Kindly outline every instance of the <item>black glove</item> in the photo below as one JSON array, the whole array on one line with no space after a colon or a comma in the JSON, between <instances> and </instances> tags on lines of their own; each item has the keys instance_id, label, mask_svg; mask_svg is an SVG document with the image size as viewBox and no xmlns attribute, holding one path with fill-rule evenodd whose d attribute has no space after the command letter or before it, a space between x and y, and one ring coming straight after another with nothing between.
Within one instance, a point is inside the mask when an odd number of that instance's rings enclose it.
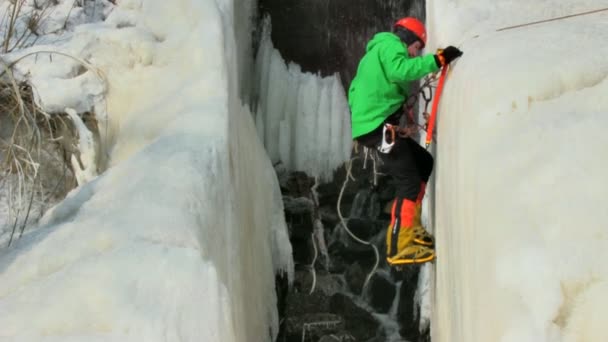
<instances>
[{"instance_id":1,"label":"black glove","mask_svg":"<svg viewBox=\"0 0 608 342\"><path fill-rule=\"evenodd\" d=\"M462 56L463 52L457 48L453 46L449 46L442 50L439 50L437 54L435 56L435 60L436 62L438 67L441 67L445 65L449 64L454 60L459 57Z\"/></svg>"},{"instance_id":2,"label":"black glove","mask_svg":"<svg viewBox=\"0 0 608 342\"><path fill-rule=\"evenodd\" d=\"M441 65L446 65L452 63L452 61L461 56L462 56L462 51L461 51L456 47L454 47L450 45L446 48L438 52L439 58L437 59L442 62Z\"/></svg>"},{"instance_id":3,"label":"black glove","mask_svg":"<svg viewBox=\"0 0 608 342\"><path fill-rule=\"evenodd\" d=\"M448 46L443 50L441 54L443 55L446 64L450 64L452 61L461 56L462 56L463 52L457 48L453 46Z\"/></svg>"}]
</instances>

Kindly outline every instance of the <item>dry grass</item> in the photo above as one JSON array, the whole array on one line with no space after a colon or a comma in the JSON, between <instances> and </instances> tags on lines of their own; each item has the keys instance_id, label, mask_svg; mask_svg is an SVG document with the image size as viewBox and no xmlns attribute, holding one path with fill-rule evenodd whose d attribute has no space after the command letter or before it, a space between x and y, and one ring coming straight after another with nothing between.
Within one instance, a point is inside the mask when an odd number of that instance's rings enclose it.
<instances>
[{"instance_id":1,"label":"dry grass","mask_svg":"<svg viewBox=\"0 0 608 342\"><path fill-rule=\"evenodd\" d=\"M23 7L25 3L25 0L12 0L10 1L9 9L0 22L0 27L3 31L1 47L3 53L7 53L19 49L23 48L32 43L28 43L30 37L36 33L44 16L42 14L46 12L46 8L29 14L24 13ZM28 29L18 33L18 21L24 16L26 17Z\"/></svg>"},{"instance_id":2,"label":"dry grass","mask_svg":"<svg viewBox=\"0 0 608 342\"><path fill-rule=\"evenodd\" d=\"M104 75L86 61L58 51L36 51L22 56L8 64L0 57L0 201L7 201L6 205L9 209L10 230L9 247L16 237L21 237L26 226L37 220L49 206L60 200L77 185L71 160L74 155L82 167L78 146L78 134L74 124L65 113L47 113L38 106L35 100L35 91L24 79L18 79L13 71L13 67L25 58L36 58L40 54L56 55L75 60L85 69L94 73L103 84L107 84ZM26 9L25 0L9 0L8 9L0 19L0 54L19 50L35 44L38 36L44 34L42 26L57 5L58 1L34 1L33 8ZM97 139L99 135L95 113L84 113L80 118ZM65 29L71 12L70 10L61 29ZM83 6L84 2L74 1L73 6ZM0 233L6 231L7 227L0 227Z\"/></svg>"},{"instance_id":3,"label":"dry grass","mask_svg":"<svg viewBox=\"0 0 608 342\"><path fill-rule=\"evenodd\" d=\"M72 155L78 156L77 142L78 138L74 125L65 114L47 114L35 102L33 89L25 82L16 79L10 66L0 62L4 71L0 77L0 191L4 191L8 202L11 234L8 245L17 237L21 236L27 224L37 219L48 205L64 197L76 184L74 173L70 161ZM94 115L84 115L85 122L93 132L97 131ZM34 213L35 208L38 212Z\"/></svg>"}]
</instances>

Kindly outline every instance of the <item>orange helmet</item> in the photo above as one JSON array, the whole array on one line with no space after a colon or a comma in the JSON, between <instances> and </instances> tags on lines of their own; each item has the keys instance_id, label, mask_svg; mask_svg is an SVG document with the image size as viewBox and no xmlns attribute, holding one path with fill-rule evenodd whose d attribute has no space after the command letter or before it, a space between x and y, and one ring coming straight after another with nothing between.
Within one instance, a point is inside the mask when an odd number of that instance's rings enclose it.
<instances>
[{"instance_id":1,"label":"orange helmet","mask_svg":"<svg viewBox=\"0 0 608 342\"><path fill-rule=\"evenodd\" d=\"M427 37L426 31L425 27L423 23L417 19L413 17L406 17L397 21L394 25L394 27L401 27L408 30L412 32L421 40L424 45L426 45Z\"/></svg>"}]
</instances>

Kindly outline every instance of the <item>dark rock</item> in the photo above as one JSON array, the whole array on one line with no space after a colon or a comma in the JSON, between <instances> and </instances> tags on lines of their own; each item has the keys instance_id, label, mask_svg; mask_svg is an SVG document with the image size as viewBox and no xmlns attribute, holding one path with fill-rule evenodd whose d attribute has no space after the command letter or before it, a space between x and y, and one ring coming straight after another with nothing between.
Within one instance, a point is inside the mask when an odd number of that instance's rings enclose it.
<instances>
[{"instance_id":1,"label":"dark rock","mask_svg":"<svg viewBox=\"0 0 608 342\"><path fill-rule=\"evenodd\" d=\"M356 338L347 332L340 332L335 334L323 336L319 341L320 342L356 342L357 340Z\"/></svg>"},{"instance_id":2,"label":"dark rock","mask_svg":"<svg viewBox=\"0 0 608 342\"><path fill-rule=\"evenodd\" d=\"M288 196L283 196L285 219L290 231L290 237L295 238L303 238L307 239L313 230L313 224L312 215L314 208L313 200L303 197L296 198Z\"/></svg>"},{"instance_id":3,"label":"dark rock","mask_svg":"<svg viewBox=\"0 0 608 342\"><path fill-rule=\"evenodd\" d=\"M290 239L292 246L292 251L294 262L297 266L305 265L309 266L313 259L314 253L310 240L310 236L303 236L301 237L293 237Z\"/></svg>"},{"instance_id":4,"label":"dark rock","mask_svg":"<svg viewBox=\"0 0 608 342\"><path fill-rule=\"evenodd\" d=\"M358 263L355 263L348 267L344 275L347 284L352 293L357 295L361 295L366 276L366 274Z\"/></svg>"},{"instance_id":5,"label":"dark rock","mask_svg":"<svg viewBox=\"0 0 608 342\"><path fill-rule=\"evenodd\" d=\"M282 190L283 194L294 198L303 197L310 198L310 190L314 183L314 178L308 176L305 172L295 171L294 172L290 172L280 178L280 183Z\"/></svg>"},{"instance_id":6,"label":"dark rock","mask_svg":"<svg viewBox=\"0 0 608 342\"><path fill-rule=\"evenodd\" d=\"M313 201L308 197L299 197L283 196L284 209L286 214L295 215L302 215L306 214L310 215L313 211L314 205Z\"/></svg>"},{"instance_id":7,"label":"dark rock","mask_svg":"<svg viewBox=\"0 0 608 342\"><path fill-rule=\"evenodd\" d=\"M335 255L337 256L331 256L330 262L328 271L335 274L343 274L346 270L350 263L339 255ZM331 251L330 254L331 255Z\"/></svg>"},{"instance_id":8,"label":"dark rock","mask_svg":"<svg viewBox=\"0 0 608 342\"><path fill-rule=\"evenodd\" d=\"M318 342L342 342L342 339L336 335L332 334L333 335L328 335L321 337Z\"/></svg>"},{"instance_id":9,"label":"dark rock","mask_svg":"<svg viewBox=\"0 0 608 342\"><path fill-rule=\"evenodd\" d=\"M335 227L340 221L340 219L336 211L336 206L334 205L326 205L324 206L319 208L319 215L323 223L326 227Z\"/></svg>"},{"instance_id":10,"label":"dark rock","mask_svg":"<svg viewBox=\"0 0 608 342\"><path fill-rule=\"evenodd\" d=\"M305 240L309 239L311 234L313 230L313 226L312 219L310 215L295 216L286 215L286 219L290 232L290 237L298 239L305 239Z\"/></svg>"},{"instance_id":11,"label":"dark rock","mask_svg":"<svg viewBox=\"0 0 608 342\"><path fill-rule=\"evenodd\" d=\"M348 229L358 238L366 241L379 232L384 226L383 221L379 221L374 219L364 218L349 218L347 222ZM352 240L352 238L348 235L348 239Z\"/></svg>"},{"instance_id":12,"label":"dark rock","mask_svg":"<svg viewBox=\"0 0 608 342\"><path fill-rule=\"evenodd\" d=\"M396 287L394 283L390 278L389 275L384 272L378 271L371 277L369 285L366 292L367 298L369 298L369 303L374 310L379 313L388 313L394 301L396 293Z\"/></svg>"},{"instance_id":13,"label":"dark rock","mask_svg":"<svg viewBox=\"0 0 608 342\"><path fill-rule=\"evenodd\" d=\"M373 189L367 188L365 189L361 189L357 192L353 201L349 216L350 219L356 218L372 220L377 218L380 212L380 205L378 201L378 197L377 192Z\"/></svg>"},{"instance_id":14,"label":"dark rock","mask_svg":"<svg viewBox=\"0 0 608 342\"><path fill-rule=\"evenodd\" d=\"M336 333L345 330L345 324L344 319L340 316L335 314L321 313L316 314L308 314L297 316L287 318L285 322L285 329L286 341L314 341L318 341L322 336Z\"/></svg>"},{"instance_id":15,"label":"dark rock","mask_svg":"<svg viewBox=\"0 0 608 342\"><path fill-rule=\"evenodd\" d=\"M339 259L348 264L353 263L358 263L367 267L372 267L376 260L376 256L372 246L376 246L382 260L385 247L385 236L386 222L376 221L373 230L380 229L376 235L368 236L361 240L371 243L371 245L362 243L355 240L341 227L335 229L330 239L328 251L332 259Z\"/></svg>"},{"instance_id":16,"label":"dark rock","mask_svg":"<svg viewBox=\"0 0 608 342\"><path fill-rule=\"evenodd\" d=\"M300 293L292 292L287 295L287 303L285 311L286 317L291 317L300 316L305 314L318 313L329 313L329 301L330 297L319 291L310 294L301 292Z\"/></svg>"},{"instance_id":17,"label":"dark rock","mask_svg":"<svg viewBox=\"0 0 608 342\"><path fill-rule=\"evenodd\" d=\"M286 310L289 291L289 284L288 277L286 273L278 273L275 277L275 289L277 297L277 307L279 316L284 317Z\"/></svg>"},{"instance_id":18,"label":"dark rock","mask_svg":"<svg viewBox=\"0 0 608 342\"><path fill-rule=\"evenodd\" d=\"M351 298L343 294L336 294L330 298L330 312L342 316L345 320L346 330L358 341L364 341L375 336L380 325L378 321L369 312L355 304Z\"/></svg>"},{"instance_id":19,"label":"dark rock","mask_svg":"<svg viewBox=\"0 0 608 342\"><path fill-rule=\"evenodd\" d=\"M374 337L370 339L364 342L385 342L386 340L386 338L384 337Z\"/></svg>"},{"instance_id":20,"label":"dark rock","mask_svg":"<svg viewBox=\"0 0 608 342\"><path fill-rule=\"evenodd\" d=\"M350 216L352 204L358 192L364 189L372 189L373 187L371 174L369 169L363 170L361 160L354 160L351 171L355 180L349 180L343 192L340 204L340 209L343 216L346 217ZM333 208L337 208L338 199L346 177L346 168L343 166L336 170L334 178L331 182L322 184L317 187L318 198L320 206L329 206Z\"/></svg>"},{"instance_id":21,"label":"dark rock","mask_svg":"<svg viewBox=\"0 0 608 342\"><path fill-rule=\"evenodd\" d=\"M311 271L300 271L296 272L293 287L295 291L309 293L313 285L313 279L315 287L313 293L319 291L327 296L331 296L337 293L345 290L345 284L343 279L338 275L319 270L315 272L315 276L314 279Z\"/></svg>"},{"instance_id":22,"label":"dark rock","mask_svg":"<svg viewBox=\"0 0 608 342\"><path fill-rule=\"evenodd\" d=\"M395 272L394 277L402 281L400 291L400 297L397 312L398 321L401 327L400 332L401 336L411 341L416 341L420 338L419 325L419 314L420 308L414 304L415 295L418 284L418 279L420 270L420 266L409 266L401 268L403 269Z\"/></svg>"}]
</instances>

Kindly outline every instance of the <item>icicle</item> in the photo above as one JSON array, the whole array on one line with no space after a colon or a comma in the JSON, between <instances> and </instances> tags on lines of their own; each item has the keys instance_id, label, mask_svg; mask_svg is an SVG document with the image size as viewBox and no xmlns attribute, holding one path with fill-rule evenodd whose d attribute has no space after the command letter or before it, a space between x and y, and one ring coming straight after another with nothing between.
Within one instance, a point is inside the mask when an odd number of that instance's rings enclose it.
<instances>
[{"instance_id":1,"label":"icicle","mask_svg":"<svg viewBox=\"0 0 608 342\"><path fill-rule=\"evenodd\" d=\"M74 155L72 155L71 160L72 166L79 186L88 182L97 176L97 171L95 145L93 135L89 129L85 125L74 109L70 108L66 108L65 111L73 122L78 133L78 149L80 153L79 159Z\"/></svg>"},{"instance_id":2,"label":"icicle","mask_svg":"<svg viewBox=\"0 0 608 342\"><path fill-rule=\"evenodd\" d=\"M338 74L324 78L318 75L303 72L298 64L291 63L287 65L278 51L274 48L270 39L270 22L265 18L260 46L257 56L258 74L256 78L258 85L258 96L256 108L256 123L260 136L273 163L283 162L289 170L303 171L312 176L319 176L324 181L330 181L334 170L344 163L350 156L351 147L349 111L344 90Z\"/></svg>"}]
</instances>

